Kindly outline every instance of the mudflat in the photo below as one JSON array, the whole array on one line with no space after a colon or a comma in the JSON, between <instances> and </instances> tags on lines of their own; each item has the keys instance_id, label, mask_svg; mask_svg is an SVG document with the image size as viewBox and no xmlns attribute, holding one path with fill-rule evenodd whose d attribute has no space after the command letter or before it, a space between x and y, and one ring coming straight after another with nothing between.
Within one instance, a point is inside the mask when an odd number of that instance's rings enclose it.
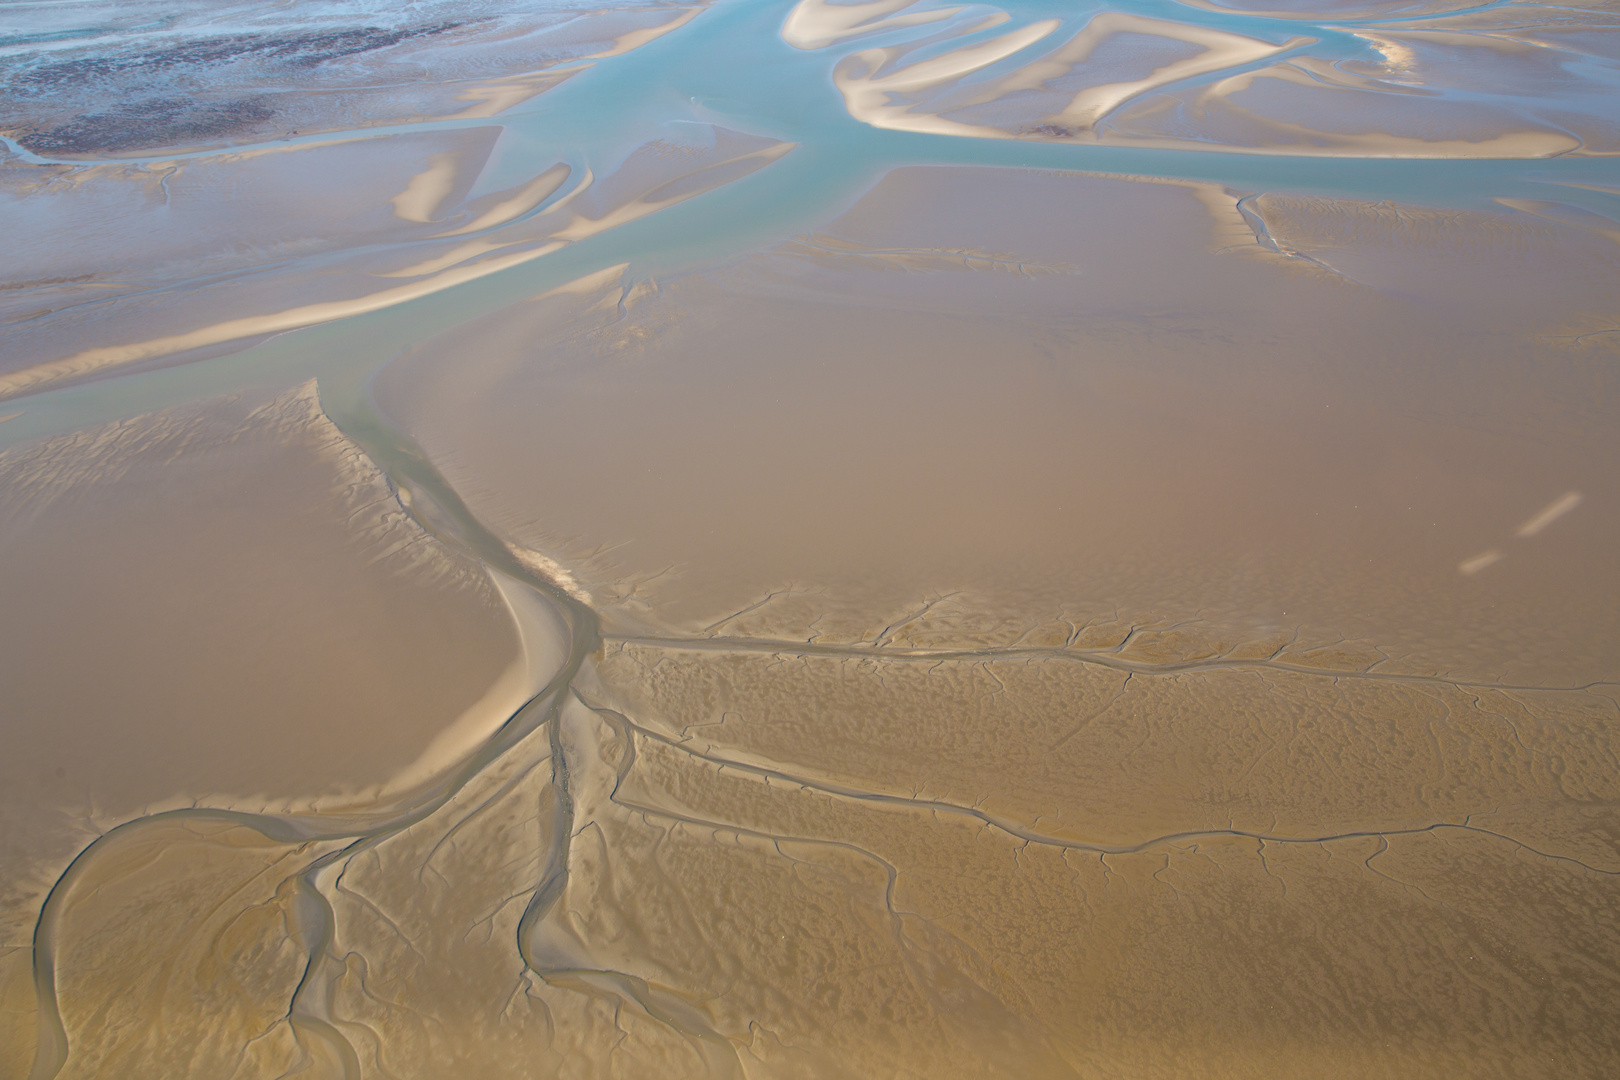
<instances>
[{"instance_id":1,"label":"mudflat","mask_svg":"<svg viewBox=\"0 0 1620 1080\"><path fill-rule=\"evenodd\" d=\"M9 245L0 298L0 1073L22 1077L1184 1077L1611 1077L1619 1066L1620 572L1616 568L1620 226L1614 5L1299 2L1126 5L847 3L304 5L301 9L143 0L137 5L13 5L19 33L0 42L0 223Z\"/></svg>"}]
</instances>

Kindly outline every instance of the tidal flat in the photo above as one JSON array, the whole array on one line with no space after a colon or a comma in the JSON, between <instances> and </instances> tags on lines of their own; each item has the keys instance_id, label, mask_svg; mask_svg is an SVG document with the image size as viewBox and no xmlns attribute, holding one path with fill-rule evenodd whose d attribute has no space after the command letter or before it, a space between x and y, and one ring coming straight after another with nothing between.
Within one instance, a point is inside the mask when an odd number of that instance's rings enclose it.
<instances>
[{"instance_id":1,"label":"tidal flat","mask_svg":"<svg viewBox=\"0 0 1620 1080\"><path fill-rule=\"evenodd\" d=\"M737 1078L1614 1077L1620 1054L1620 3L1489 0L667 2L24 0L0 5L0 1078Z\"/></svg>"}]
</instances>

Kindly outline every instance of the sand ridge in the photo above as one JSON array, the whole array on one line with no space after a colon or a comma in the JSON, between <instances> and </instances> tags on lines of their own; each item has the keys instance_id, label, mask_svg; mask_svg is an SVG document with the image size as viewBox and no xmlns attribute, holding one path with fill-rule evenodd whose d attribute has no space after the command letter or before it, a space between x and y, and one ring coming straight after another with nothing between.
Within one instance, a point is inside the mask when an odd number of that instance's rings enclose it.
<instances>
[{"instance_id":1,"label":"sand ridge","mask_svg":"<svg viewBox=\"0 0 1620 1080\"><path fill-rule=\"evenodd\" d=\"M851 116L875 127L946 135L1250 153L1368 157L1547 157L1573 152L1608 153L1614 132L1596 104L1606 78L1594 71L1584 95L1542 94L1550 79L1569 79L1565 42L1537 41L1537 47L1448 25L1443 11L1414 28L1346 30L1337 12L1241 12L1205 3L1190 8L1229 15L1218 27L1105 10L1076 24L1062 20L1030 20L989 39L975 40L985 28L1007 22L1005 11L987 20L980 9L893 5L835 6L805 0L783 25L783 39L797 48L824 48L918 26L911 42L849 52L835 67L834 82ZM1318 20L1319 33L1279 39L1260 19ZM1522 86L1511 104L1487 103L1474 90ZM1347 33L1378 58L1345 57L1341 41ZM1473 62L1481 49L1495 51L1498 60L1457 65L1465 51ZM955 47L937 48L939 35L971 39ZM1254 65L1273 56L1287 59L1264 67ZM1321 105L1303 103L1331 92ZM946 28L920 36L944 19Z\"/></svg>"},{"instance_id":2,"label":"sand ridge","mask_svg":"<svg viewBox=\"0 0 1620 1080\"><path fill-rule=\"evenodd\" d=\"M452 186L456 167L439 154L391 202L408 208L402 218L427 230L378 254L374 249L353 260L343 286L335 286L330 269L319 284L319 292L350 291L350 298L301 304L224 320L153 338L91 348L0 374L0 398L15 396L122 365L380 311L528 263L590 237L684 201L769 164L793 149L792 144L715 129L695 134L704 152L692 158L673 159L652 154L636 155L614 175L599 179L588 169L579 171L559 162L522 184L475 199L448 220L430 220L419 203L432 193L435 210ZM249 293L226 293L226 303L261 309L269 292L261 284ZM408 283L377 289L372 283L378 278L412 278ZM294 277L288 300L310 289ZM229 290L235 273L221 283Z\"/></svg>"}]
</instances>

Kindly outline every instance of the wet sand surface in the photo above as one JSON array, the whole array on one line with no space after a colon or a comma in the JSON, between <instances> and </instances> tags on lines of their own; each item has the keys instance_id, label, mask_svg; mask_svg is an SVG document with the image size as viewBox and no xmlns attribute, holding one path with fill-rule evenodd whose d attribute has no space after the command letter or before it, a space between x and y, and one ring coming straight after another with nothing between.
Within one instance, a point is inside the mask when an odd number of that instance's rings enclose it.
<instances>
[{"instance_id":1,"label":"wet sand surface","mask_svg":"<svg viewBox=\"0 0 1620 1080\"><path fill-rule=\"evenodd\" d=\"M370 806L432 767L432 757L463 756L534 691L512 616L483 567L439 545L406 515L382 475L321 413L312 385L145 416L0 453L0 531L7 557L0 698L7 720L4 790L5 933L25 942L46 894L67 860L96 835L132 817L199 805L288 810Z\"/></svg>"},{"instance_id":2,"label":"wet sand surface","mask_svg":"<svg viewBox=\"0 0 1620 1080\"><path fill-rule=\"evenodd\" d=\"M411 8L89 5L75 18L25 3L0 51L0 223L8 239L0 321L0 1075L24 1077L1610 1077L1620 1065L1620 655L1619 484L1620 217L1613 6L1192 2L1090 7L830 3L507 7L454 1Z\"/></svg>"},{"instance_id":3,"label":"wet sand surface","mask_svg":"<svg viewBox=\"0 0 1620 1080\"><path fill-rule=\"evenodd\" d=\"M471 509L507 536L542 550L577 552L569 567L614 632L781 638L826 643L955 648L1074 645L1166 661L1264 655L1319 666L1570 687L1600 681L1615 669L1612 460L1617 449L1601 387L1611 355L1570 343L1579 321L1614 312L1615 242L1518 211L1443 214L1414 207L1266 196L1244 202L1221 188L1054 174L918 167L896 171L826 229L712 272L549 299L457 330L396 361L379 381L379 397L468 496ZM1572 489L1582 501L1532 535L1515 535L1520 524ZM1470 575L1458 566L1488 550L1502 558Z\"/></svg>"}]
</instances>

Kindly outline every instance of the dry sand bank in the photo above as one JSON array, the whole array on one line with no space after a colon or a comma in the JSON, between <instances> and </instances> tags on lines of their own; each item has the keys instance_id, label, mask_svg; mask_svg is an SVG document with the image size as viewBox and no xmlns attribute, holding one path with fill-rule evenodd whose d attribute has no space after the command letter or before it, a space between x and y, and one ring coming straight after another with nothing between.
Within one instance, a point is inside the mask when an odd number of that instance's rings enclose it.
<instances>
[{"instance_id":1,"label":"dry sand bank","mask_svg":"<svg viewBox=\"0 0 1620 1080\"><path fill-rule=\"evenodd\" d=\"M782 27L784 40L801 49L852 47L834 69L834 80L852 117L881 128L946 135L1313 156L1513 158L1617 152L1620 131L1608 106L1617 80L1612 65L1588 60L1612 36L1613 16L1603 11L1581 21L1517 10L1504 17L1465 12L1451 22L1446 8L1340 11L1335 4L1291 11L1240 11L1213 4L1193 4L1208 11L1256 16L1224 28L1105 10L1072 23L1059 19L1019 22L984 4L948 8L887 2L848 5L802 0ZM1307 34L1283 37L1264 20L1312 18L1335 36L1348 29L1328 20L1383 19L1357 32L1367 58L1344 58L1341 47ZM893 35L911 27L913 40L854 50L863 38ZM1389 17L1429 16L1409 26L1388 25Z\"/></svg>"},{"instance_id":2,"label":"dry sand bank","mask_svg":"<svg viewBox=\"0 0 1620 1080\"><path fill-rule=\"evenodd\" d=\"M693 123L671 138L652 140L636 149L607 177L557 161L520 183L485 193L470 194L501 130L496 126L127 166L103 165L28 184L12 202L27 220L12 281L0 298L12 321L0 367L0 399L127 365L229 344L391 307L543 257L573 243L724 185L783 156L793 145ZM62 246L63 221L100 232L103 246ZM280 211L251 217L234 212L244 194ZM215 234L214 255L197 258L198 232ZM175 213L145 213L159 197L175 201Z\"/></svg>"}]
</instances>

